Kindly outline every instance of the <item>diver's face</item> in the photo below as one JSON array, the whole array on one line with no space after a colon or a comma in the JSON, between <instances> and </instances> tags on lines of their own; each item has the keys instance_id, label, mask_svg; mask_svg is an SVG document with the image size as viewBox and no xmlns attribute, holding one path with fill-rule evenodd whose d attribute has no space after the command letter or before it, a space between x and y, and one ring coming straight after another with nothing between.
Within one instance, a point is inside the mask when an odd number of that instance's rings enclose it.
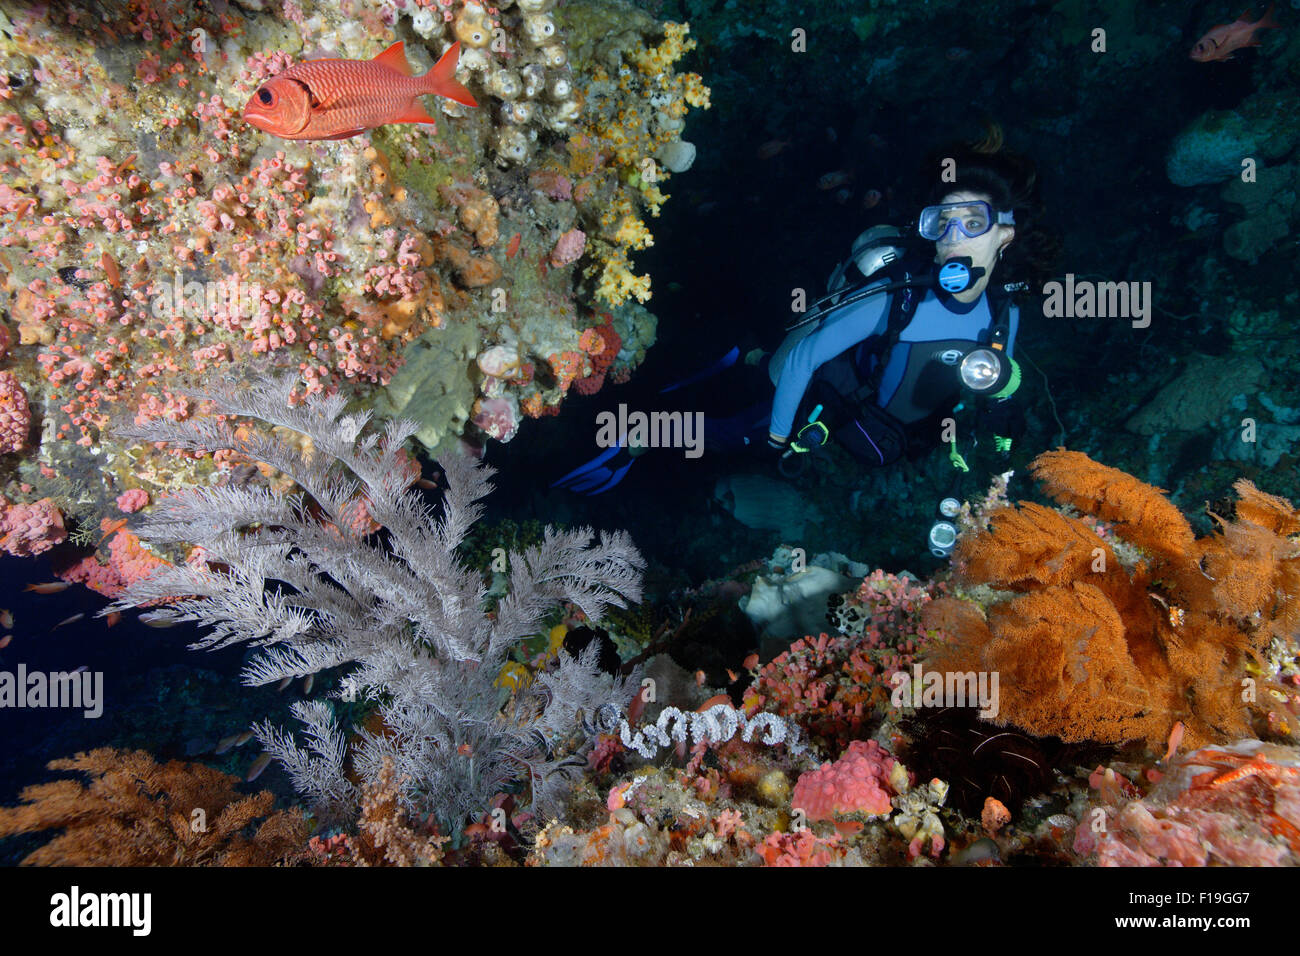
<instances>
[{"instance_id":1,"label":"diver's face","mask_svg":"<svg viewBox=\"0 0 1300 956\"><path fill-rule=\"evenodd\" d=\"M1012 241L1015 231L1012 225L995 225L981 235L969 238L954 225L948 225L952 219L960 219L972 233L984 227L986 215L983 207L973 205L965 209L958 207L944 212L940 225L948 227L936 244L936 261L942 263L954 257L970 257L972 265L981 267L987 272L991 271L1001 249ZM992 203L989 195L967 191L955 191L944 196L941 203L979 202Z\"/></svg>"}]
</instances>

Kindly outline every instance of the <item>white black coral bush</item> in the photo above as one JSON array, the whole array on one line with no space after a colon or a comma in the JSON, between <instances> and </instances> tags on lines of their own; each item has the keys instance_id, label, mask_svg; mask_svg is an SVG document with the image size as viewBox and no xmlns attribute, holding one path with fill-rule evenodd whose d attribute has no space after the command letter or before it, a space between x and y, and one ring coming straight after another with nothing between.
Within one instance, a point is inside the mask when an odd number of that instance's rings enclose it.
<instances>
[{"instance_id":1,"label":"white black coral bush","mask_svg":"<svg viewBox=\"0 0 1300 956\"><path fill-rule=\"evenodd\" d=\"M192 450L230 449L246 460L266 463L293 479L297 489L288 495L254 485L195 487L161 499L139 527L143 540L201 545L207 562L167 567L133 585L110 610L168 601L150 611L152 618L211 626L195 648L216 649L243 642L259 647L242 674L245 685L262 685L351 664L338 695L374 701L383 720L379 733L358 729L349 743L328 700L295 704L307 746L267 723L253 728L264 747L283 762L298 790L325 811L345 811L356 805L360 790L347 776L348 749L360 779L376 780L390 757L411 807L456 828L501 791L527 789L542 820L556 811L567 780L583 762L576 756L597 731L611 729L634 692L629 683L601 674L595 665L596 643L577 659L562 652L555 668L538 676L531 688L511 698L495 682L513 644L537 633L546 614L567 600L598 621L608 606L639 600L644 561L627 534L546 528L543 543L510 556L509 590L488 615L483 573L460 562L455 552L482 511L493 470L460 456L439 461L447 484L440 506L433 509L411 485L410 463L400 451L417 426L408 422L389 423L380 435L366 430L370 414L345 414L343 397L314 396L293 405L293 379L223 384L195 393L225 414L260 420L310 439L296 444L240 429L214 415L182 423L159 421L120 430L124 436Z\"/></svg>"}]
</instances>

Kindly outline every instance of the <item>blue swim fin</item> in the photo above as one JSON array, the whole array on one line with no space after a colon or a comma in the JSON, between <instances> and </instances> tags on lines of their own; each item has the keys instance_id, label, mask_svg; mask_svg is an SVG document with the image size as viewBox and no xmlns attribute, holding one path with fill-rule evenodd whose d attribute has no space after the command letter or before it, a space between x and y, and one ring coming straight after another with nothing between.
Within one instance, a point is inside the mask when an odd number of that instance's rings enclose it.
<instances>
[{"instance_id":1,"label":"blue swim fin","mask_svg":"<svg viewBox=\"0 0 1300 956\"><path fill-rule=\"evenodd\" d=\"M582 465L553 482L551 488L562 487L569 490L590 495L600 494L616 486L626 474L635 459L621 443L602 452L586 464Z\"/></svg>"},{"instance_id":2,"label":"blue swim fin","mask_svg":"<svg viewBox=\"0 0 1300 956\"><path fill-rule=\"evenodd\" d=\"M740 351L738 346L734 346L723 357L699 372L683 380L671 384L661 389L659 394L665 394L710 378L725 370L735 364L739 358Z\"/></svg>"}]
</instances>

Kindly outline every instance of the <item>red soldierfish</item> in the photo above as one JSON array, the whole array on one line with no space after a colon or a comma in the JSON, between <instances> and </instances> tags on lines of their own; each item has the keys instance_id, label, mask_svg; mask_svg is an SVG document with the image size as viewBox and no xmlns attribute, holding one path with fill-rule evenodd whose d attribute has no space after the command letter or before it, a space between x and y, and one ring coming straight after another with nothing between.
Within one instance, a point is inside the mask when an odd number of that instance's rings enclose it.
<instances>
[{"instance_id":1,"label":"red soldierfish","mask_svg":"<svg viewBox=\"0 0 1300 956\"><path fill-rule=\"evenodd\" d=\"M1248 23L1249 8L1233 23L1218 25L1212 28L1196 43L1190 53L1190 58L1199 62L1220 61L1231 59L1234 52L1240 48L1260 45L1255 35L1259 30L1267 28L1280 28L1279 24L1271 18L1275 3L1258 22Z\"/></svg>"},{"instance_id":2,"label":"red soldierfish","mask_svg":"<svg viewBox=\"0 0 1300 956\"><path fill-rule=\"evenodd\" d=\"M431 70L420 76L414 76L405 56L403 42L399 40L372 60L318 59L299 62L264 83L250 98L242 115L254 127L282 138L296 140L345 139L389 123L435 123L420 103L419 95L436 94L469 106L478 106L469 91L453 78L459 55L459 43L454 43Z\"/></svg>"}]
</instances>

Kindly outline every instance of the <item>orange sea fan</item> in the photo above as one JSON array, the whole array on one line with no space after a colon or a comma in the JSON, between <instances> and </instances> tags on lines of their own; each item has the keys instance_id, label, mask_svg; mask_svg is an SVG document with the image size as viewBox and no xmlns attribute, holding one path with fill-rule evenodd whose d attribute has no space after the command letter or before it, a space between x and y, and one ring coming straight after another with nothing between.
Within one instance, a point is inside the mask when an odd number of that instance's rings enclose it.
<instances>
[{"instance_id":1,"label":"orange sea fan","mask_svg":"<svg viewBox=\"0 0 1300 956\"><path fill-rule=\"evenodd\" d=\"M1120 470L1099 464L1082 453L1061 449L1039 455L1030 466L1032 473L1043 485L1045 491L1057 501L1115 524L1120 535L1134 544L1171 557L1186 556L1195 541L1194 532L1186 519L1161 491Z\"/></svg>"},{"instance_id":2,"label":"orange sea fan","mask_svg":"<svg viewBox=\"0 0 1300 956\"><path fill-rule=\"evenodd\" d=\"M274 796L268 790L248 797L235 789L240 781L203 764L175 761L159 764L145 752L104 748L49 762L50 769L77 772L87 777L88 785L68 778L25 788L20 795L23 803L15 807L0 807L0 837L46 830L63 831L24 859L24 865L116 866L263 866L304 861L310 826L298 811L273 811Z\"/></svg>"},{"instance_id":3,"label":"orange sea fan","mask_svg":"<svg viewBox=\"0 0 1300 956\"><path fill-rule=\"evenodd\" d=\"M1107 568L1118 568L1119 564L1111 548L1087 525L1047 507L1023 502L1019 508L1007 507L998 509L987 515L997 533L965 537L957 559L971 578L998 582L1002 586L1015 590L1034 585L1050 585L1067 583L1086 573L1098 561Z\"/></svg>"},{"instance_id":4,"label":"orange sea fan","mask_svg":"<svg viewBox=\"0 0 1300 956\"><path fill-rule=\"evenodd\" d=\"M1160 748L1176 720L1184 721L1188 746L1245 735L1252 730L1252 702L1241 695L1248 662L1259 661L1275 637L1294 638L1300 619L1300 543L1290 536L1300 529L1300 516L1287 500L1264 494L1247 482L1236 483L1242 498L1234 521L1221 521L1220 532L1196 539L1189 523L1159 491L1118 470L1093 462L1086 455L1062 450L1041 455L1030 466L1055 499L1115 524L1116 534L1143 549L1144 559L1125 567L1083 521L1028 502L991 514L991 529L964 538L958 549L959 580L1014 592L983 611L970 602L944 598L927 606L924 623L945 635L925 665L933 669L996 671L1000 676L1001 709L996 720L1040 735L1112 743L1141 738Z\"/></svg>"},{"instance_id":5,"label":"orange sea fan","mask_svg":"<svg viewBox=\"0 0 1300 956\"><path fill-rule=\"evenodd\" d=\"M1239 479L1233 486L1240 498L1235 507L1236 517L1263 527L1279 535L1291 537L1300 534L1300 514L1287 499L1262 492L1249 479Z\"/></svg>"}]
</instances>

